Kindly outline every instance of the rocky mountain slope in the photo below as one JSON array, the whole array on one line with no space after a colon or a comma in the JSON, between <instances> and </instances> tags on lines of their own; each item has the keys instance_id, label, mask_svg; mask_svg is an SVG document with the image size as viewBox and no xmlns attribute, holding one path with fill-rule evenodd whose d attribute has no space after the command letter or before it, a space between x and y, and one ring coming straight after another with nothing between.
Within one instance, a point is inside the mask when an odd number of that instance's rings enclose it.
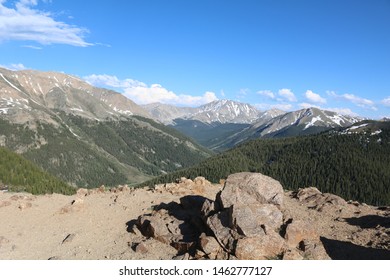
<instances>
[{"instance_id":1,"label":"rocky mountain slope","mask_svg":"<svg viewBox=\"0 0 390 280\"><path fill-rule=\"evenodd\" d=\"M176 118L171 126L175 129L192 138L202 145L212 150L221 151L225 150L231 147L232 143L232 139L238 138L249 130L254 119L252 117L243 123L239 122L235 123L218 121L214 122L206 122L196 119L190 119ZM264 112L259 112L255 123L261 122L266 122L284 113L282 110L272 109Z\"/></svg>"},{"instance_id":2,"label":"rocky mountain slope","mask_svg":"<svg viewBox=\"0 0 390 280\"><path fill-rule=\"evenodd\" d=\"M102 188L89 190L81 189L73 197L55 194L38 196L5 192L0 192L0 218L2 222L0 229L0 259L50 259L54 260L115 259L131 260L150 259L327 259L350 259L377 260L390 258L390 207L374 207L354 201L348 201L328 193L322 193L314 188L301 189L295 192L283 191L279 182L263 175L254 173L232 174L223 184L212 184L202 177L191 180L183 178L177 183L158 185L154 189L147 188L131 189L125 186L109 189Z\"/></svg>"},{"instance_id":3,"label":"rocky mountain slope","mask_svg":"<svg viewBox=\"0 0 390 280\"><path fill-rule=\"evenodd\" d=\"M142 105L143 108L155 119L163 123L163 124L170 125L174 124L174 120L180 118L186 118L190 116L191 116L197 112L197 108L187 107L180 107L172 105L159 103L152 103L150 104Z\"/></svg>"},{"instance_id":4,"label":"rocky mountain slope","mask_svg":"<svg viewBox=\"0 0 390 280\"><path fill-rule=\"evenodd\" d=\"M362 120L362 118L346 116L337 113L316 108L309 108L296 111L284 113L278 112L275 117L267 112L264 114L248 128L241 131L224 139L224 141L219 143L219 147L233 147L240 143L242 143L251 139L264 138L273 138L306 135L314 134L336 128L341 128L350 126L355 123Z\"/></svg>"},{"instance_id":5,"label":"rocky mountain slope","mask_svg":"<svg viewBox=\"0 0 390 280\"><path fill-rule=\"evenodd\" d=\"M217 100L195 108L174 106L157 103L142 106L156 119L165 124L175 125L175 119L194 120L200 121L207 124L216 123L251 123L259 117L260 111L248 104L229 100Z\"/></svg>"},{"instance_id":6,"label":"rocky mountain slope","mask_svg":"<svg viewBox=\"0 0 390 280\"><path fill-rule=\"evenodd\" d=\"M210 152L176 131L148 118L149 113L121 94L104 89L96 88L77 78L60 73L29 71L11 71L0 68L0 146L5 146L31 160L39 166L75 186L94 187L102 184L111 185L122 183L138 183L154 176L163 174L183 167L187 167L208 157Z\"/></svg>"},{"instance_id":7,"label":"rocky mountain slope","mask_svg":"<svg viewBox=\"0 0 390 280\"><path fill-rule=\"evenodd\" d=\"M346 127L364 119L343 115L333 112L316 108L309 108L291 112L284 112L280 110L274 109L262 112L248 104L226 100L218 100L196 108L187 108L161 104L156 103L143 106L154 118L173 127L188 136L193 138L199 143L213 150L222 151L235 146L251 139L264 138L273 138L314 134L331 129Z\"/></svg>"},{"instance_id":8,"label":"rocky mountain slope","mask_svg":"<svg viewBox=\"0 0 390 280\"><path fill-rule=\"evenodd\" d=\"M56 112L60 110L67 113L93 119L101 119L124 116L137 115L146 117L150 117L148 112L121 94L110 90L94 87L82 80L74 76L56 72L43 72L31 70L11 71L6 69L0 68L0 114L14 122L23 123L29 120L36 120L57 123Z\"/></svg>"}]
</instances>

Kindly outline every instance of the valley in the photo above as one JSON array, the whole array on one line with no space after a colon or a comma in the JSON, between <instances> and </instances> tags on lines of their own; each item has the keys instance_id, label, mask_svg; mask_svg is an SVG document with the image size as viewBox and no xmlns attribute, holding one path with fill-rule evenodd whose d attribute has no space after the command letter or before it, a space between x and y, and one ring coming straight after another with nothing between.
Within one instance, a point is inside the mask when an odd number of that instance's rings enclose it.
<instances>
[{"instance_id":1,"label":"valley","mask_svg":"<svg viewBox=\"0 0 390 280\"><path fill-rule=\"evenodd\" d=\"M121 94L108 89L94 87L78 78L61 73L32 71L11 71L0 68L0 216L7 227L0 230L0 258L21 259L301 259L389 259L388 226L390 198L390 122L364 119L315 108L286 112L276 109L261 111L248 104L227 100L219 100L197 107L179 107L157 103L140 106ZM41 245L42 231L49 223L51 229L45 232L45 245ZM24 236L25 227L31 227L29 236Z\"/></svg>"},{"instance_id":2,"label":"valley","mask_svg":"<svg viewBox=\"0 0 390 280\"><path fill-rule=\"evenodd\" d=\"M192 178L203 176L215 183L232 173L245 171L260 172L280 180L287 189L295 190L304 186L316 186L322 191L334 193L343 197L377 205L390 204L388 163L389 149L389 123L365 120L315 108L309 108L291 112L285 112L275 109L263 112L248 104L227 100L219 100L197 107L189 108L157 103L139 106L121 94L107 89L93 87L79 78L61 73L32 71L12 71L1 69L0 86L0 145L21 155L47 172L74 187L94 188L102 185L113 186L120 184L137 185L173 182L182 176Z\"/></svg>"},{"instance_id":3,"label":"valley","mask_svg":"<svg viewBox=\"0 0 390 280\"><path fill-rule=\"evenodd\" d=\"M0 116L0 144L22 155L50 173L76 187L97 187L101 185L136 184L155 176L189 166L204 159L213 153L182 134L145 116L149 116L147 112L130 100L118 93L103 89L95 88L77 78L59 73L45 73L33 71L12 72L4 70L3 81L0 80L0 107L3 112Z\"/></svg>"}]
</instances>

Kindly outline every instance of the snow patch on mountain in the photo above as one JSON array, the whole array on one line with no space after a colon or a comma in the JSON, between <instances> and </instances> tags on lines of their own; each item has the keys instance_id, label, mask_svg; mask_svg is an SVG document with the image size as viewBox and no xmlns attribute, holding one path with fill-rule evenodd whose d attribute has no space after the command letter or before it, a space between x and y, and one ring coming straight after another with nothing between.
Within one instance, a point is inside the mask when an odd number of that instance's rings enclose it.
<instances>
[{"instance_id":1,"label":"snow patch on mountain","mask_svg":"<svg viewBox=\"0 0 390 280\"><path fill-rule=\"evenodd\" d=\"M11 87L20 92L23 92L21 90L14 85L8 80L6 79L2 73L0 73L0 75Z\"/></svg>"},{"instance_id":2,"label":"snow patch on mountain","mask_svg":"<svg viewBox=\"0 0 390 280\"><path fill-rule=\"evenodd\" d=\"M304 129L305 130L309 128L310 127L314 126L316 122L323 122L322 118L320 117L322 116L317 116L313 117L310 121L310 122L307 123Z\"/></svg>"}]
</instances>

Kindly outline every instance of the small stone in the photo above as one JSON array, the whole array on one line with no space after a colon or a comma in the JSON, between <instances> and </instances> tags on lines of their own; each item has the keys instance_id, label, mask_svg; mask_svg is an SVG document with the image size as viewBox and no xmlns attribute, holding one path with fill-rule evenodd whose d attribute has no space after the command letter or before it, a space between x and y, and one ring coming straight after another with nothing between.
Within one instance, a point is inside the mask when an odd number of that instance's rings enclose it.
<instances>
[{"instance_id":1,"label":"small stone","mask_svg":"<svg viewBox=\"0 0 390 280\"><path fill-rule=\"evenodd\" d=\"M100 186L98 189L98 193L105 193L106 189L104 185Z\"/></svg>"},{"instance_id":2,"label":"small stone","mask_svg":"<svg viewBox=\"0 0 390 280\"><path fill-rule=\"evenodd\" d=\"M126 193L130 192L130 188L126 185L124 185L121 189L122 192Z\"/></svg>"},{"instance_id":3,"label":"small stone","mask_svg":"<svg viewBox=\"0 0 390 280\"><path fill-rule=\"evenodd\" d=\"M0 208L10 206L11 204L11 202L9 201L1 201L0 204Z\"/></svg>"},{"instance_id":4,"label":"small stone","mask_svg":"<svg viewBox=\"0 0 390 280\"><path fill-rule=\"evenodd\" d=\"M300 253L298 249L292 248L293 249L288 249L284 252L283 256L283 260L302 260L304 259L302 255Z\"/></svg>"},{"instance_id":5,"label":"small stone","mask_svg":"<svg viewBox=\"0 0 390 280\"><path fill-rule=\"evenodd\" d=\"M74 234L69 234L63 239L62 244L63 244L72 242L76 235Z\"/></svg>"},{"instance_id":6,"label":"small stone","mask_svg":"<svg viewBox=\"0 0 390 280\"><path fill-rule=\"evenodd\" d=\"M146 245L144 245L146 244L142 242L138 244L135 247L135 252L143 254L146 254L148 251L148 249Z\"/></svg>"},{"instance_id":7,"label":"small stone","mask_svg":"<svg viewBox=\"0 0 390 280\"><path fill-rule=\"evenodd\" d=\"M319 195L323 194L316 188L314 187L310 187L308 188L299 189L295 196L299 201L303 201L307 199L308 198Z\"/></svg>"},{"instance_id":8,"label":"small stone","mask_svg":"<svg viewBox=\"0 0 390 280\"><path fill-rule=\"evenodd\" d=\"M83 188L79 188L76 193L77 196L80 197L84 197L88 195L89 191L87 189Z\"/></svg>"},{"instance_id":9,"label":"small stone","mask_svg":"<svg viewBox=\"0 0 390 280\"><path fill-rule=\"evenodd\" d=\"M319 236L317 232L314 228L310 223L299 220L293 220L287 227L285 236L286 244L291 248L296 248L302 240L319 240Z\"/></svg>"},{"instance_id":10,"label":"small stone","mask_svg":"<svg viewBox=\"0 0 390 280\"><path fill-rule=\"evenodd\" d=\"M205 220L207 220L207 216L208 218L215 210L215 206L213 201L206 199L203 204L200 211L201 213L202 218Z\"/></svg>"},{"instance_id":11,"label":"small stone","mask_svg":"<svg viewBox=\"0 0 390 280\"><path fill-rule=\"evenodd\" d=\"M32 203L28 202L21 202L18 207L20 210L24 210L32 207Z\"/></svg>"},{"instance_id":12,"label":"small stone","mask_svg":"<svg viewBox=\"0 0 390 280\"><path fill-rule=\"evenodd\" d=\"M80 205L84 203L84 200L80 198L77 198L71 202L71 205Z\"/></svg>"},{"instance_id":13,"label":"small stone","mask_svg":"<svg viewBox=\"0 0 390 280\"><path fill-rule=\"evenodd\" d=\"M194 179L194 183L197 185L205 185L206 182L209 182L203 177L199 177L201 176L197 177Z\"/></svg>"},{"instance_id":14,"label":"small stone","mask_svg":"<svg viewBox=\"0 0 390 280\"><path fill-rule=\"evenodd\" d=\"M0 249L2 245L5 244L9 243L10 241L6 238L4 236L0 236Z\"/></svg>"}]
</instances>

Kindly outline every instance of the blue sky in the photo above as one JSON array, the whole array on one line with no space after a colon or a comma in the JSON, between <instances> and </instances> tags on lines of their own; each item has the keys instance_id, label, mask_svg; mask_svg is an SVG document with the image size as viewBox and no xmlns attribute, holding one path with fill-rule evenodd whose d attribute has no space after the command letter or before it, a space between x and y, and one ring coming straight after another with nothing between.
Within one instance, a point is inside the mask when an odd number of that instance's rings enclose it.
<instances>
[{"instance_id":1,"label":"blue sky","mask_svg":"<svg viewBox=\"0 0 390 280\"><path fill-rule=\"evenodd\" d=\"M361 1L357 0L316 0L261 0L219 1L191 0L185 1L123 0L103 1L43 0L0 0L0 65L12 69L33 69L45 71L59 71L78 76L97 86L113 88L139 103L159 102L185 106L196 106L217 99L230 99L253 104L264 111L274 107L289 111L311 106L374 118L390 116L390 0Z\"/></svg>"}]
</instances>

